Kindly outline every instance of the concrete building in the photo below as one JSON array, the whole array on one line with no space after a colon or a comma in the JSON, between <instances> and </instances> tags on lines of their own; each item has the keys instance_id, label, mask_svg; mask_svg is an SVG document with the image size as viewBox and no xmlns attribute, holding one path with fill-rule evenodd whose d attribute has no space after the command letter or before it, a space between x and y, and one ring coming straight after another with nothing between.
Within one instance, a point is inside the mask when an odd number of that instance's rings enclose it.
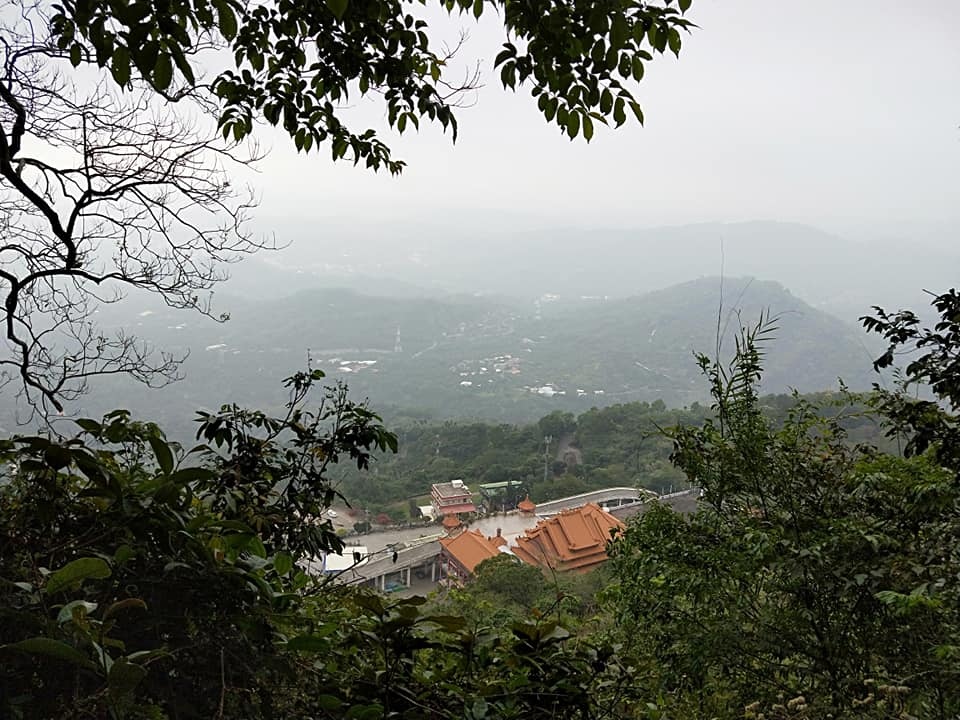
<instances>
[{"instance_id":1,"label":"concrete building","mask_svg":"<svg viewBox=\"0 0 960 720\"><path fill-rule=\"evenodd\" d=\"M477 508L473 502L472 495L468 487L464 484L463 480L458 479L450 482L433 484L431 490L431 499L436 517L454 514L476 512Z\"/></svg>"}]
</instances>

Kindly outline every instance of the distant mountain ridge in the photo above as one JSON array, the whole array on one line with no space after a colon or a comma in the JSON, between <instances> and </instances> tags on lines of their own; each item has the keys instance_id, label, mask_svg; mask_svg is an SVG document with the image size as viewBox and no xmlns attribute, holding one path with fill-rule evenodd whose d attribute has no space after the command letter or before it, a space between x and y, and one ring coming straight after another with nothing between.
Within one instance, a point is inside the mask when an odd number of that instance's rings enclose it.
<instances>
[{"instance_id":1,"label":"distant mountain ridge","mask_svg":"<svg viewBox=\"0 0 960 720\"><path fill-rule=\"evenodd\" d=\"M555 410L578 412L622 402L663 400L669 407L707 400L707 386L696 367L693 352L715 352L721 279L705 278L625 299L552 301L518 304L481 297L381 297L339 288L306 290L271 300L236 299L227 305L232 319L223 325L161 307L137 313L117 325L170 351L188 353L184 380L155 393L121 380L101 384L78 404L84 414L96 414L120 405L169 424L191 417L194 410L229 403L277 409L283 400L280 380L308 364L324 370L330 379L347 381L355 397L369 397L372 406L391 415L415 413L436 418L472 418L514 423L534 420ZM870 363L876 353L865 344L869 339L859 329L805 303L776 282L727 278L723 280L722 345L727 354L739 324L753 325L765 311L778 318L776 338L767 348L764 392L835 390L839 376L853 389L866 389L875 380Z\"/></svg>"},{"instance_id":2,"label":"distant mountain ridge","mask_svg":"<svg viewBox=\"0 0 960 720\"><path fill-rule=\"evenodd\" d=\"M953 285L960 272L960 251L911 244L908 236L898 242L855 242L800 223L760 221L682 225L648 228L600 228L488 229L473 223L444 223L439 220L434 224L375 226L356 223L328 230L323 238L309 238L299 229L290 230L296 252L282 260L286 264L352 280L349 286L373 293L377 281L364 288L359 278L388 278L441 292L483 293L532 298L545 294L627 297L661 289L699 277L726 276L776 279L808 303L853 323L873 305L921 308L927 304L922 289L943 290ZM913 252L921 252L925 262L910 262Z\"/></svg>"}]
</instances>

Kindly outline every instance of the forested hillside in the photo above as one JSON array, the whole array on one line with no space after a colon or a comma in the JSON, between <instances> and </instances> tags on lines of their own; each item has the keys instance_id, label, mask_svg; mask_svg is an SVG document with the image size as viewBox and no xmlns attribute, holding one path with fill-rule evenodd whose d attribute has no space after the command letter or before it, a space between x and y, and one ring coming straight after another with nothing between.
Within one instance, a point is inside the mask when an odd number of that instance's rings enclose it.
<instances>
[{"instance_id":1,"label":"forested hillside","mask_svg":"<svg viewBox=\"0 0 960 720\"><path fill-rule=\"evenodd\" d=\"M730 356L737 331L769 314L775 327L765 348L768 370L763 389L769 393L835 391L840 377L851 389L866 390L874 380L869 370L870 340L862 331L802 302L779 284L744 278L706 278L624 300L546 298L537 306L504 299L477 297L385 297L335 289L306 290L273 300L229 299L223 301L233 314L227 323L184 319L168 308L153 305L124 318L118 309L105 311L101 321L148 339L173 353L189 354L183 366L184 379L162 393L149 393L130 383L105 382L98 385L105 393L85 397L74 409L88 415L110 410L106 397L166 422L173 432L188 433L173 426L199 407L211 408L239 400L266 408L275 401L274 387L285 376L310 362L331 379L347 381L355 398L367 398L391 420L412 413L434 418L468 418L506 423L531 422L557 410L579 414L596 407L639 401L682 407L707 399L692 359L694 351L715 350L720 333L722 358Z\"/></svg>"},{"instance_id":2,"label":"forested hillside","mask_svg":"<svg viewBox=\"0 0 960 720\"><path fill-rule=\"evenodd\" d=\"M475 484L520 481L535 502L543 502L592 490L620 486L645 488L660 494L688 487L688 479L670 461L673 445L668 429L683 426L697 427L714 414L708 405L695 404L683 409L672 409L660 402L620 404L591 410L576 416L558 410L529 425L513 425L449 421L441 423L407 420L393 426L399 441L398 453L375 454L370 471L361 473L345 468L333 475L340 480L339 489L350 503L376 513L385 511L398 520L409 518L410 499L419 498L426 503L431 484L461 479L476 490ZM798 402L816 402L826 417L838 417L851 443L863 443L885 450L893 447L877 419L858 396L825 393L814 395L767 395L758 400L765 417L774 425L782 425Z\"/></svg>"}]
</instances>

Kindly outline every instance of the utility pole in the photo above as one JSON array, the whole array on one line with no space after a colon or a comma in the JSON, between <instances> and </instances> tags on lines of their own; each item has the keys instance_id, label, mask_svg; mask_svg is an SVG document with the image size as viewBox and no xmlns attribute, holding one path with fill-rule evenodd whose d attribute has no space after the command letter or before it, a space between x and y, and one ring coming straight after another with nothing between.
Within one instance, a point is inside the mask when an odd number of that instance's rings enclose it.
<instances>
[{"instance_id":1,"label":"utility pole","mask_svg":"<svg viewBox=\"0 0 960 720\"><path fill-rule=\"evenodd\" d=\"M549 450L550 444L552 440L552 436L547 434L544 438L544 481L546 482L548 479L549 459L550 455Z\"/></svg>"}]
</instances>

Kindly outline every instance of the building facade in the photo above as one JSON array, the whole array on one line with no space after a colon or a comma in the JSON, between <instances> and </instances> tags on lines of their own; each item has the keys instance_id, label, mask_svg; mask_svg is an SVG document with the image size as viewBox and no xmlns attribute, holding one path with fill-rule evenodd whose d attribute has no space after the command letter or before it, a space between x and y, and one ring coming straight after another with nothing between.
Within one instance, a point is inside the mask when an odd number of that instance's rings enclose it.
<instances>
[{"instance_id":1,"label":"building facade","mask_svg":"<svg viewBox=\"0 0 960 720\"><path fill-rule=\"evenodd\" d=\"M431 488L431 502L435 512L435 517L441 517L446 515L476 512L477 508L473 501L471 492L462 480L457 479L450 482L433 484Z\"/></svg>"}]
</instances>

